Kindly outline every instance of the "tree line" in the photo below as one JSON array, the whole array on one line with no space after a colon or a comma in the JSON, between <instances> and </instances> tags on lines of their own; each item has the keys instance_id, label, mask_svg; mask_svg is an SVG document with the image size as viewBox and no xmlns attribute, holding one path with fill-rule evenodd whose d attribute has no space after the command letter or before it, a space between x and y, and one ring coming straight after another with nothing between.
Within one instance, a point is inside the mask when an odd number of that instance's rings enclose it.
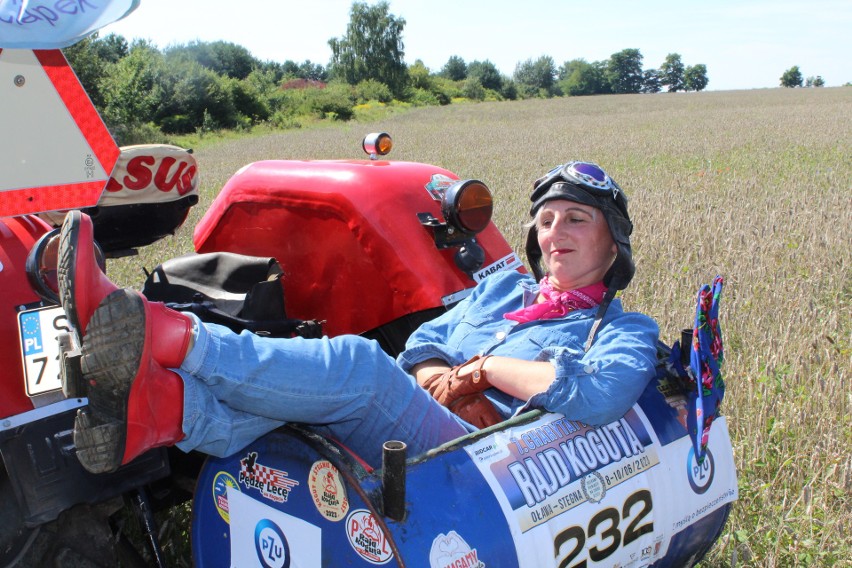
<instances>
[{"instance_id":1,"label":"tree line","mask_svg":"<svg viewBox=\"0 0 852 568\"><path fill-rule=\"evenodd\" d=\"M780 86L788 88L803 87L823 87L825 84L824 79L820 76L810 76L805 80L798 66L794 66L785 71L780 78Z\"/></svg>"},{"instance_id":2,"label":"tree line","mask_svg":"<svg viewBox=\"0 0 852 568\"><path fill-rule=\"evenodd\" d=\"M159 141L167 135L227 129L247 129L264 122L280 128L297 127L308 120L349 120L361 109L385 105L446 105L458 100L491 101L605 94L701 91L709 84L705 64L685 65L678 53L669 54L659 68L643 68L643 57L639 49L625 49L602 61L570 60L559 65L548 55L518 63L511 77L501 73L491 61L465 61L460 55L451 56L441 69L433 72L418 59L413 65L405 65L403 35L405 20L390 13L387 1L372 6L356 1L350 9L350 19L345 35L328 40L332 53L329 63L260 61L245 48L230 42L193 42L160 49L144 39L129 43L121 35L92 36L63 51L119 144Z\"/></svg>"}]
</instances>

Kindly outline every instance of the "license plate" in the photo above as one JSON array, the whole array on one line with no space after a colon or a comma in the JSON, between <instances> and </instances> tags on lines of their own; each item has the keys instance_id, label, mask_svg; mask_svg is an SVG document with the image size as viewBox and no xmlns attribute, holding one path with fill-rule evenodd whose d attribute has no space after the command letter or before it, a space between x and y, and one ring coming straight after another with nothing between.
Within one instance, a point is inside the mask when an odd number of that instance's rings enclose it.
<instances>
[{"instance_id":1,"label":"license plate","mask_svg":"<svg viewBox=\"0 0 852 568\"><path fill-rule=\"evenodd\" d=\"M63 308L57 306L19 312L18 318L27 396L31 397L41 394L61 389L60 366L60 355L58 335L71 331Z\"/></svg>"}]
</instances>

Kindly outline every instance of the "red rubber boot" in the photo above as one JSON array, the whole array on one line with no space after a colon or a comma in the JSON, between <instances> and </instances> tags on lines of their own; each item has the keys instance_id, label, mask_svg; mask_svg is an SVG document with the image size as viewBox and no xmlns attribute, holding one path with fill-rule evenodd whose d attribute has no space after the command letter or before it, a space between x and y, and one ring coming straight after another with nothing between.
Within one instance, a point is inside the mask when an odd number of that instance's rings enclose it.
<instances>
[{"instance_id":1,"label":"red rubber boot","mask_svg":"<svg viewBox=\"0 0 852 568\"><path fill-rule=\"evenodd\" d=\"M57 269L60 299L67 316L76 333L79 341L83 338L90 318L104 297L120 288L109 280L96 261L93 234L93 225L90 217L74 209L65 216L60 235L59 256Z\"/></svg>"},{"instance_id":2,"label":"red rubber boot","mask_svg":"<svg viewBox=\"0 0 852 568\"><path fill-rule=\"evenodd\" d=\"M183 439L183 382L180 376L165 367L179 367L191 343L191 319L158 303L148 302L140 293L125 289L107 295L93 314L83 341L82 367L86 394L89 399L89 406L79 411L75 421L74 438L78 459L87 470L94 473L111 472L152 448L173 444Z\"/></svg>"}]
</instances>

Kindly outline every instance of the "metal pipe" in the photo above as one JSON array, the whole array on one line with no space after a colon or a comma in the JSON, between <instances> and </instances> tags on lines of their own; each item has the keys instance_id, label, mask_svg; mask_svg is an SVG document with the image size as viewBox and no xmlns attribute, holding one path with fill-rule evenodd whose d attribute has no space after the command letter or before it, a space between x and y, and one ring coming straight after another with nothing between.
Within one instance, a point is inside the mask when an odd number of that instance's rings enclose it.
<instances>
[{"instance_id":1,"label":"metal pipe","mask_svg":"<svg viewBox=\"0 0 852 568\"><path fill-rule=\"evenodd\" d=\"M383 510L386 517L396 521L400 521L405 517L406 483L406 461L407 447L405 443L400 441L386 441L383 445L382 491Z\"/></svg>"}]
</instances>

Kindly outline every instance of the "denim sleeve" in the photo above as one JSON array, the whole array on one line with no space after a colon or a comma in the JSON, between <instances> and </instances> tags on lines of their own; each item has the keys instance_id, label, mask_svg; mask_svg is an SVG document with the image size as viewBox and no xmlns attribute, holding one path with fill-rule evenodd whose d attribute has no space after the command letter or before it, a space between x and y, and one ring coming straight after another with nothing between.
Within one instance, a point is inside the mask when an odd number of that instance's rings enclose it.
<instances>
[{"instance_id":1,"label":"denim sleeve","mask_svg":"<svg viewBox=\"0 0 852 568\"><path fill-rule=\"evenodd\" d=\"M602 425L618 419L625 414L637 400L655 373L658 332L658 325L650 317L637 313L625 313L601 328L590 350L586 353L576 347L546 347L536 359L552 362L556 371L555 380L545 392L533 395L524 408L542 407L550 411L560 413L572 420L578 420L591 425Z\"/></svg>"},{"instance_id":2,"label":"denim sleeve","mask_svg":"<svg viewBox=\"0 0 852 568\"><path fill-rule=\"evenodd\" d=\"M497 311L502 314L502 310L495 305L495 301L504 301L507 296L518 295L517 281L530 278L514 271L508 271L486 278L475 287L470 295L444 314L433 320L425 323L412 333L406 344L406 349L397 357L397 365L407 372L416 364L432 358L438 358L453 366L461 364L468 360L470 355L455 347L460 342L451 340L461 322L465 321L471 307L476 306L489 313Z\"/></svg>"}]
</instances>

